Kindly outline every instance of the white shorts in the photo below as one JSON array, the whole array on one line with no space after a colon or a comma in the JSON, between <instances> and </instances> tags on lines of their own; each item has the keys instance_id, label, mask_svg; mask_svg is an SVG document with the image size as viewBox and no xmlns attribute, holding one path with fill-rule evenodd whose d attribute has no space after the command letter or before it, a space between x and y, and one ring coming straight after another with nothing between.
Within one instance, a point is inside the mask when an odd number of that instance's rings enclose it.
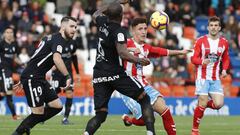
<instances>
[{"instance_id":1,"label":"white shorts","mask_svg":"<svg viewBox=\"0 0 240 135\"><path fill-rule=\"evenodd\" d=\"M223 89L221 83L221 81L219 80L213 80L215 81L211 80L200 79L195 81L196 85L196 89L195 94L198 95L204 95L215 94L219 94L224 95L223 93Z\"/></svg>"}]
</instances>

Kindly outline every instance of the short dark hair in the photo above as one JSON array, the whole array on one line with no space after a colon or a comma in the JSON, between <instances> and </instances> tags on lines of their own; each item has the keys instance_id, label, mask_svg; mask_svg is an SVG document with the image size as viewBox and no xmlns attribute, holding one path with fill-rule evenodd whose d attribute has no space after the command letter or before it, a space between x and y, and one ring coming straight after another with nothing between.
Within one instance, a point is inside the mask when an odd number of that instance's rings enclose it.
<instances>
[{"instance_id":1,"label":"short dark hair","mask_svg":"<svg viewBox=\"0 0 240 135\"><path fill-rule=\"evenodd\" d=\"M67 21L71 20L75 22L77 22L77 19L73 17L69 16L66 16L61 19L61 23L65 22L69 22Z\"/></svg>"},{"instance_id":2,"label":"short dark hair","mask_svg":"<svg viewBox=\"0 0 240 135\"><path fill-rule=\"evenodd\" d=\"M114 3L111 3L106 12L106 14L110 20L112 20L117 19L121 17L123 13L123 10L120 4L121 3L112 2Z\"/></svg>"},{"instance_id":3,"label":"short dark hair","mask_svg":"<svg viewBox=\"0 0 240 135\"><path fill-rule=\"evenodd\" d=\"M138 25L139 24L143 23L147 24L147 19L143 17L138 17L140 18L134 18L132 21L131 26L134 27Z\"/></svg>"},{"instance_id":4,"label":"short dark hair","mask_svg":"<svg viewBox=\"0 0 240 135\"><path fill-rule=\"evenodd\" d=\"M4 31L8 30L6 29L12 29L10 30L14 31L14 28L10 26L6 27Z\"/></svg>"},{"instance_id":5,"label":"short dark hair","mask_svg":"<svg viewBox=\"0 0 240 135\"><path fill-rule=\"evenodd\" d=\"M218 21L219 22L219 26L221 26L221 22L220 18L216 16L213 16L208 19L208 24L209 26L210 22L214 22Z\"/></svg>"}]
</instances>

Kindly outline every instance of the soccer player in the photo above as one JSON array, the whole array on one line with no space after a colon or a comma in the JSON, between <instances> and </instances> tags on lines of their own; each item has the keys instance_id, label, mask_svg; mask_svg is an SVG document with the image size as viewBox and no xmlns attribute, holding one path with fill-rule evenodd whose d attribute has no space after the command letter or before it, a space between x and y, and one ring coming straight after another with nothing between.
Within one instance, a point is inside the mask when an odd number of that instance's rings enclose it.
<instances>
[{"instance_id":1,"label":"soccer player","mask_svg":"<svg viewBox=\"0 0 240 135\"><path fill-rule=\"evenodd\" d=\"M178 55L185 54L191 51L189 50L170 50L158 47L154 47L150 45L145 43L145 41L147 34L147 23L145 18L136 18L132 20L131 28L132 38L128 39L127 43L127 47L130 52L131 53L135 56L139 57L140 58L146 57L147 58L155 58L163 56ZM162 95L160 94L158 90L156 90L151 86L149 84L146 80L144 75L143 74L143 67L140 65L134 64L127 61L124 61L124 67L127 73L132 76L136 78L144 87L145 91L150 97L153 108L162 118L164 127L168 135L176 135L176 128L171 113L169 109L166 105ZM142 126L145 125L144 120L143 122L142 114L140 106L136 101L129 97L124 95L121 95L123 100L125 104L133 114L135 116L132 118L127 115L126 114L122 116L123 121L126 126L129 126L133 124L138 126Z\"/></svg>"},{"instance_id":2,"label":"soccer player","mask_svg":"<svg viewBox=\"0 0 240 135\"><path fill-rule=\"evenodd\" d=\"M62 54L62 58L64 62L71 77L72 78L73 78L72 71L72 62L76 71L76 76L79 81L80 78L79 73L78 62L76 52L76 43L72 41L71 42L73 43L69 43L64 46ZM66 94L65 108L64 117L62 121L62 124L66 125L71 123L68 120L69 114L71 110L72 103L73 97L73 80L69 89L65 89L64 91ZM56 93L60 93L61 91L61 87L64 87L64 77L60 71L58 70L53 70L52 75L51 84L56 92Z\"/></svg>"},{"instance_id":3,"label":"soccer player","mask_svg":"<svg viewBox=\"0 0 240 135\"><path fill-rule=\"evenodd\" d=\"M13 28L9 27L5 29L3 36L3 41L0 42L0 84L0 100L2 100L5 95L6 97L7 104L11 112L13 120L17 120L21 118L20 116L16 115L15 108L14 106L12 97L13 93L13 81L12 77L13 69L13 63L15 62L20 65L22 64L20 60L18 59L17 55L18 47L17 43L14 38L14 32Z\"/></svg>"},{"instance_id":4,"label":"soccer player","mask_svg":"<svg viewBox=\"0 0 240 135\"><path fill-rule=\"evenodd\" d=\"M30 134L30 129L34 127L37 123L45 121L57 114L62 110L62 104L55 91L45 79L45 75L47 71L48 71L55 65L57 68L64 76L66 87L63 89L68 89L71 82L71 78L69 73L62 59L61 53L62 53L65 46L70 43L76 31L77 24L77 20L72 17L63 17L61 21L61 28L59 32L45 37L42 40L39 44L38 48L35 52L28 64L21 75L21 83L19 83L13 87L17 90L23 86L24 91L27 99L28 104L30 107L32 113L27 117L21 123L13 134L14 135ZM44 107L44 103L48 104Z\"/></svg>"},{"instance_id":5,"label":"soccer player","mask_svg":"<svg viewBox=\"0 0 240 135\"><path fill-rule=\"evenodd\" d=\"M122 18L123 9L120 4L121 3L123 4L129 1L125 0L120 0L108 4L98 10L93 14L93 18L97 25L99 41L97 50L96 63L94 67L93 79L94 95L94 103L95 107L96 115L88 121L85 131L82 135L93 135L96 131L106 119L108 112L108 103L114 90L118 90L119 92L132 98L136 100L140 103L143 114L143 118L146 124L147 131L147 135L155 135L154 123L155 119L153 114L153 110L150 104L150 100L148 95L144 91L143 87L136 79L132 77L127 75L124 69L123 64L123 58L133 63L141 65L146 65L150 64L149 59L145 58L139 58L132 55L127 51L126 44L127 40L125 31L120 25Z\"/></svg>"},{"instance_id":6,"label":"soccer player","mask_svg":"<svg viewBox=\"0 0 240 135\"><path fill-rule=\"evenodd\" d=\"M208 34L199 38L196 42L194 46L194 53L191 58L191 62L196 66L196 82L195 80L196 87L196 91L195 93L198 97L198 102L197 106L194 111L192 133L192 135L200 135L199 130L199 125L202 118L204 114L205 109L208 108L215 109L219 109L223 106L224 102L223 87L222 89L219 72L222 68L221 75L223 77L227 76L227 71L230 62L229 57L228 50L229 46L228 45L228 41L223 37L219 35L219 31L221 30L221 26L220 19L215 16L209 18L208 23ZM219 66L222 65L222 67Z\"/></svg>"}]
</instances>

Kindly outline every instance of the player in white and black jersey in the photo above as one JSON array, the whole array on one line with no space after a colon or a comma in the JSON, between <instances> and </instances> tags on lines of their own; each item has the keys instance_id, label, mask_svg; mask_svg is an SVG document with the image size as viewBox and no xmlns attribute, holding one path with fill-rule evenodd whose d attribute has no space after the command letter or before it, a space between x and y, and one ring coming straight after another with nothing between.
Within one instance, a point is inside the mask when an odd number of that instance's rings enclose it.
<instances>
[{"instance_id":1,"label":"player in white and black jersey","mask_svg":"<svg viewBox=\"0 0 240 135\"><path fill-rule=\"evenodd\" d=\"M55 65L60 72L64 75L65 83L66 85L64 89L68 89L71 82L71 78L69 73L63 61L61 56L63 49L69 42L73 37L76 31L77 24L77 20L72 17L64 17L61 21L61 28L59 32L45 37L42 40L39 44L38 48L35 53L31 58L27 66L24 70L21 75L21 83L15 85L14 89L19 89L23 86L24 91L27 99L28 104L30 107L32 113L27 117L21 123L13 134L14 135L30 134L30 129L34 127L37 123L45 121L57 114L62 110L62 104L56 93L50 85L45 79L45 75L47 71L48 71ZM48 104L44 107L44 103Z\"/></svg>"},{"instance_id":2,"label":"player in white and black jersey","mask_svg":"<svg viewBox=\"0 0 240 135\"><path fill-rule=\"evenodd\" d=\"M76 41L71 40L63 49L62 53L62 57L64 62L71 77L72 79L73 77L72 70L72 66L71 66L73 63L76 73L76 77L78 81L80 78L79 73L78 62L76 52ZM71 123L68 121L69 114L71 110L72 103L73 97L73 89L74 91L73 85L73 81L72 81L70 86L69 89L64 90L64 91L66 95L65 108L64 117L62 121L62 124L66 125ZM64 87L64 77L60 71L58 70L53 70L51 80L51 84L57 94L61 92L61 87Z\"/></svg>"},{"instance_id":3,"label":"player in white and black jersey","mask_svg":"<svg viewBox=\"0 0 240 135\"><path fill-rule=\"evenodd\" d=\"M14 32L13 28L9 27L7 28L6 28L3 35L3 39L0 43L0 100L2 100L4 96L6 97L6 101L9 108L12 114L12 118L15 120L20 119L20 116L16 115L16 114L12 97L13 93L13 81L12 77L14 64L15 61L18 64L22 64L20 60L19 60L17 56L18 48L17 42L15 40L14 36Z\"/></svg>"},{"instance_id":4,"label":"player in white and black jersey","mask_svg":"<svg viewBox=\"0 0 240 135\"><path fill-rule=\"evenodd\" d=\"M150 104L150 100L148 95L144 91L143 87L136 79L132 77L127 75L124 69L122 59L125 59L131 62L136 63L143 65L147 65L151 62L146 58L138 58L134 56L129 53L126 47L127 39L126 33L120 25L122 18L123 9L120 4L121 3L123 4L128 2L128 0L119 0L105 6L101 8L93 14L93 18L97 25L98 31L98 35L99 41L97 50L96 63L94 67L93 79L94 95L94 102L96 114L93 118L89 120L85 130L84 135L93 135L96 131L106 119L108 112L108 103L114 90L117 90L121 93L130 97L131 97L140 103L143 113L143 117L146 123L147 131L147 135L155 135L153 110Z\"/></svg>"}]
</instances>

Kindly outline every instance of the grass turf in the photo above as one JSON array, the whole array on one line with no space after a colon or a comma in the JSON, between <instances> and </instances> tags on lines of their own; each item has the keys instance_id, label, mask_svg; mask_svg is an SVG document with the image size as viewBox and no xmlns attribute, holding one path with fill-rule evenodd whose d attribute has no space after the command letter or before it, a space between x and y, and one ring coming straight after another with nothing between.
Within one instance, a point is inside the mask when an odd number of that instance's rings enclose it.
<instances>
[{"instance_id":1,"label":"grass turf","mask_svg":"<svg viewBox=\"0 0 240 135\"><path fill-rule=\"evenodd\" d=\"M56 116L43 124L39 124L34 127L31 131L31 135L81 135L85 128L87 121L92 117L84 116L70 116L69 120L75 124L71 125L61 125L61 121L62 117L60 116ZM240 121L240 116L205 116L201 122L200 130L202 135L240 135L240 129L239 125ZM125 127L121 119L121 116L117 115L108 116L106 121L100 128L95 135L146 135L145 127L136 127L138 126ZM190 135L191 128L192 122L192 116L178 116L174 118L177 129L177 135ZM0 116L0 135L10 135L21 122L21 120L13 121L10 116ZM167 135L164 130L162 125L161 118L158 116L155 123L155 127L157 135Z\"/></svg>"}]
</instances>

